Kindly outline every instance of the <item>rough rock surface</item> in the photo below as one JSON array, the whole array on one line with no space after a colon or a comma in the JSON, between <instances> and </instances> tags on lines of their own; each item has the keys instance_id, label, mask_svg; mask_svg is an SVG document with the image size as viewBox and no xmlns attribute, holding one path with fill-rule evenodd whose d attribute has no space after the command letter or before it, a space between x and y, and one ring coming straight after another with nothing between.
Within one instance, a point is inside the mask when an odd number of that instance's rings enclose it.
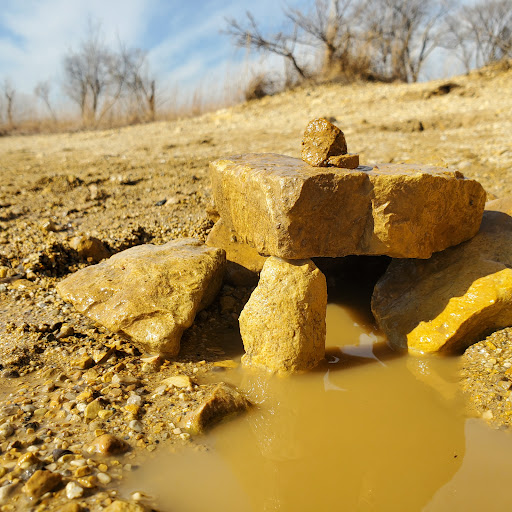
<instances>
[{"instance_id":1,"label":"rough rock surface","mask_svg":"<svg viewBox=\"0 0 512 512\"><path fill-rule=\"evenodd\" d=\"M384 164L373 167L359 167L355 170L332 168L315 168L298 159L276 154L249 154L216 161L211 164L212 188L216 206L227 227L237 232L238 240L255 247L258 253L292 259L354 255L386 255L398 258L429 258L431 254L471 238L478 232L485 201L485 192L478 182L464 178L459 172L435 167L399 164Z\"/></svg>"},{"instance_id":2,"label":"rough rock surface","mask_svg":"<svg viewBox=\"0 0 512 512\"><path fill-rule=\"evenodd\" d=\"M330 166L329 157L339 155L343 155L347 153L347 144L343 132L337 127L324 118L318 118L309 122L303 135L301 156L303 160L312 166Z\"/></svg>"},{"instance_id":3,"label":"rough rock surface","mask_svg":"<svg viewBox=\"0 0 512 512\"><path fill-rule=\"evenodd\" d=\"M211 303L220 288L225 264L224 250L208 247L193 239L179 239L157 247L149 244L137 246L122 252L97 265L86 267L62 281L57 288L63 298L73 303L78 311L115 332L122 332L147 351L172 356L178 355L182 332L192 325L196 313Z\"/></svg>"},{"instance_id":4,"label":"rough rock surface","mask_svg":"<svg viewBox=\"0 0 512 512\"><path fill-rule=\"evenodd\" d=\"M409 352L417 354L440 351L459 351L479 340L491 331L512 325L512 221L512 217L503 212L485 210L480 230L474 238L460 245L434 255L430 260L394 260L376 286L372 299L372 310L379 325L386 334L391 345L398 348L408 348ZM488 203L487 208L493 208L492 203Z\"/></svg>"},{"instance_id":5,"label":"rough rock surface","mask_svg":"<svg viewBox=\"0 0 512 512\"><path fill-rule=\"evenodd\" d=\"M258 275L263 267L266 257L260 255L256 249L244 243L237 241L236 233L228 228L221 219L216 222L209 235L206 242L208 246L221 248L225 250L227 262L226 269L226 280L240 286L256 285L258 280Z\"/></svg>"},{"instance_id":6,"label":"rough rock surface","mask_svg":"<svg viewBox=\"0 0 512 512\"><path fill-rule=\"evenodd\" d=\"M251 404L237 389L228 384L221 382L215 387L205 399L204 402L191 413L187 420L187 427L193 434L202 433L231 415L242 413L248 410Z\"/></svg>"},{"instance_id":7,"label":"rough rock surface","mask_svg":"<svg viewBox=\"0 0 512 512\"><path fill-rule=\"evenodd\" d=\"M242 359L243 365L261 367L274 372L291 372L311 369L324 358L325 352L327 290L325 277L311 260L286 261L272 256L266 262L261 273L259 283L244 308L239 318L240 330L246 353Z\"/></svg>"}]
</instances>

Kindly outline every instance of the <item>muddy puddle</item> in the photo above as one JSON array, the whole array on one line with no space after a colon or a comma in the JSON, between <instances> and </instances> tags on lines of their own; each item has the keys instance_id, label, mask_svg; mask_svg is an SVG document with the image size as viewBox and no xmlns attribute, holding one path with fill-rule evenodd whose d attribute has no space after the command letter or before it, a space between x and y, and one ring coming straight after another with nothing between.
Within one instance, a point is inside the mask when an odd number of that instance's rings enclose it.
<instances>
[{"instance_id":1,"label":"muddy puddle","mask_svg":"<svg viewBox=\"0 0 512 512\"><path fill-rule=\"evenodd\" d=\"M467 416L458 388L458 358L417 359L392 352L375 330L370 316L342 305L329 304L327 320L327 362L315 372L291 378L274 378L253 374L241 368L224 373L221 378L239 386L258 404L249 415L222 425L204 439L207 450L158 451L142 462L139 469L125 485L125 492L141 491L151 496L161 511L276 511L347 510L403 511L506 510L510 500L505 491L512 466L512 437L508 432L492 430L482 421Z\"/></svg>"}]
</instances>

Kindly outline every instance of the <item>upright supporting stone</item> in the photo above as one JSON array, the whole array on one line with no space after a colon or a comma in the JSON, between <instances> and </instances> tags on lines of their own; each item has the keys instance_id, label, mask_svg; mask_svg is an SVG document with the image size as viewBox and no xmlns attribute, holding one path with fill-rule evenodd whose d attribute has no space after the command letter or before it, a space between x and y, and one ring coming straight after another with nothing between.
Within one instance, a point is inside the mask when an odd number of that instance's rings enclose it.
<instances>
[{"instance_id":1,"label":"upright supporting stone","mask_svg":"<svg viewBox=\"0 0 512 512\"><path fill-rule=\"evenodd\" d=\"M240 316L240 330L246 352L242 359L243 365L261 367L273 372L285 373L311 369L325 357L325 351L327 290L325 277L311 260L288 261L271 256L265 263L262 270L259 283L250 298Z\"/></svg>"}]
</instances>

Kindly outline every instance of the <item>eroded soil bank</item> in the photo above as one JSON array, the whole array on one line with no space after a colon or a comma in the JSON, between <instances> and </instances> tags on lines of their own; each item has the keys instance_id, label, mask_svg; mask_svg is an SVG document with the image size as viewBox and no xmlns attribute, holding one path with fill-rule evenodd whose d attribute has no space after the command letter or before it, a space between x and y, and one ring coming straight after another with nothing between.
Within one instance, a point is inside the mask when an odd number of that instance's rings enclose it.
<instances>
[{"instance_id":1,"label":"eroded soil bank","mask_svg":"<svg viewBox=\"0 0 512 512\"><path fill-rule=\"evenodd\" d=\"M111 131L0 139L0 323L2 386L0 474L2 483L20 481L0 496L2 510L52 510L70 503L100 511L119 497L130 500L132 491L149 494L140 501L161 510L199 510L198 488L218 509L297 510L310 498L312 508L336 502L353 509L386 510L387 503L405 503L408 509L444 510L452 498L473 495L478 462L500 469L503 479L510 469L501 456L511 451L508 433L482 430L479 423L467 422L459 394L457 360L416 360L395 356L380 345L370 351L371 331L351 331L347 325L335 329L344 339L331 338L332 356L316 373L277 384L252 382L235 366L241 353L237 318L252 289L224 286L214 304L200 314L184 338L178 359L156 366L127 341L91 324L60 299L54 287L63 277L88 264L69 245L75 235L97 236L112 254L142 242L160 244L177 237L194 236L204 240L212 224L205 213L210 201L208 162L234 153L273 152L299 156L301 134L310 118L333 117L347 136L348 150L361 154L361 163L406 162L450 166L481 182L491 196L503 197L511 193L512 133L512 71L488 70L452 80L461 85L446 95L434 94L441 82L410 85L327 86L294 91L194 119L132 127ZM219 380L232 381L262 401L261 407L240 421L223 426L209 438L190 438L180 422ZM24 473L29 453L83 487L83 495L70 498L65 487L28 502L22 487L30 475ZM104 458L86 450L102 432L124 437L133 449L128 454ZM190 386L161 390L160 381L177 374L191 378ZM493 481L484 482L487 509L500 509ZM339 344L355 345L362 341L364 357L340 356ZM205 477L206 467L225 477L222 485ZM167 494L166 475L185 493ZM264 394L282 405L266 407ZM204 452L208 454L190 458L193 450ZM144 453L157 458L144 463ZM310 494L296 492L310 485ZM94 414L91 402L102 405Z\"/></svg>"}]
</instances>

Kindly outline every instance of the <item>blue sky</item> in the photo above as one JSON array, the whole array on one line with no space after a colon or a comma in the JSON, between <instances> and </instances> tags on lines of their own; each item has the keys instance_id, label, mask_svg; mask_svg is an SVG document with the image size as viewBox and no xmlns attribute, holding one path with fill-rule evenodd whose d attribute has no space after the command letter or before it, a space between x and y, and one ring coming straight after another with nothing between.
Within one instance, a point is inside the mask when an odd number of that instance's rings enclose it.
<instances>
[{"instance_id":1,"label":"blue sky","mask_svg":"<svg viewBox=\"0 0 512 512\"><path fill-rule=\"evenodd\" d=\"M31 94L37 82L48 79L54 82L54 90L58 88L63 56L68 49L77 47L85 34L89 17L100 22L107 42L115 46L119 39L129 46L147 50L151 67L164 87L175 86L191 90L199 83L224 81L229 70L234 71L244 55L243 51L235 49L229 37L220 33L225 26L225 17L242 17L248 8L263 25L277 26L282 19L281 8L285 4L279 0L205 0L201 1L153 0L0 0L0 79L9 78L20 93ZM300 6L305 0L287 0L287 6Z\"/></svg>"}]
</instances>

